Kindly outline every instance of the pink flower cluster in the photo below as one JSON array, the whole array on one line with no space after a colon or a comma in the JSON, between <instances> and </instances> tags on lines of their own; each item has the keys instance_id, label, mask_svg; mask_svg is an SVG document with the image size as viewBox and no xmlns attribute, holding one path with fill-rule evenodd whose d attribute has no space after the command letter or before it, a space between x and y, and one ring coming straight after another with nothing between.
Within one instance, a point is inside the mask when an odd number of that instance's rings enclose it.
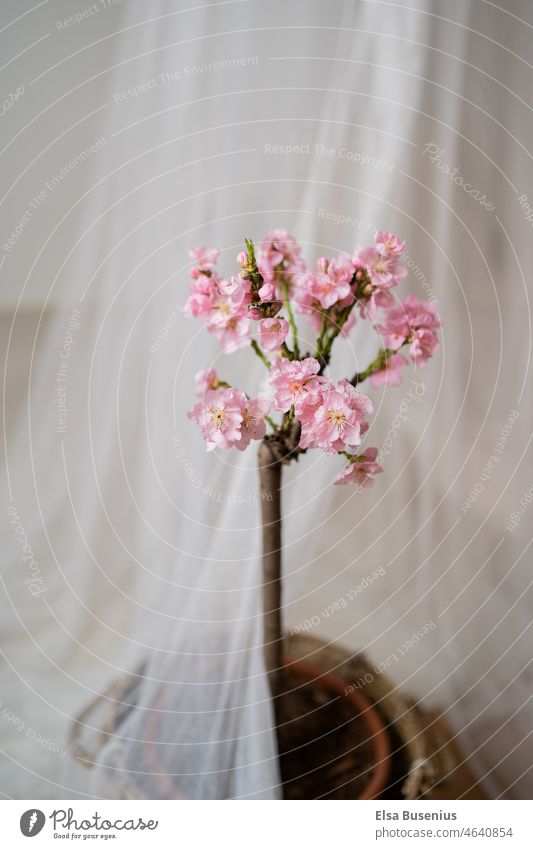
<instances>
[{"instance_id":1,"label":"pink flower cluster","mask_svg":"<svg viewBox=\"0 0 533 849\"><path fill-rule=\"evenodd\" d=\"M397 286L401 279L406 276L407 270L399 259L404 247L404 243L390 233L377 231L375 235L375 246L357 249L353 260L358 269L364 270L367 281L363 287L363 298L360 304L360 310L362 317L375 318L379 307L390 307L395 302L390 290Z\"/></svg>"},{"instance_id":2,"label":"pink flower cluster","mask_svg":"<svg viewBox=\"0 0 533 849\"><path fill-rule=\"evenodd\" d=\"M185 314L202 320L210 333L215 335L225 353L232 353L251 344L253 327L252 322L257 320L261 345L270 352L281 347L288 333L288 322L283 318L274 318L282 307L280 285L285 282L289 285L294 274L305 266L299 255L300 248L292 237L284 230L274 230L262 239L256 271L261 275L261 285L254 286L255 280L249 266L249 258L246 252L242 252L236 257L242 269L241 273L228 279L218 275L215 267L219 251L202 247L192 249L189 254L194 263L189 273L193 280L192 291L184 306Z\"/></svg>"},{"instance_id":3,"label":"pink flower cluster","mask_svg":"<svg viewBox=\"0 0 533 849\"><path fill-rule=\"evenodd\" d=\"M260 242L257 257L257 265L265 283L273 288L264 291L264 295L270 295L270 299L276 297L283 299L284 294L280 286L285 281L290 288L295 275L305 270L305 263L301 256L301 248L297 241L285 229L275 229L266 233Z\"/></svg>"},{"instance_id":4,"label":"pink flower cluster","mask_svg":"<svg viewBox=\"0 0 533 849\"><path fill-rule=\"evenodd\" d=\"M390 307L394 302L391 291L408 272L399 258L405 244L390 233L377 231L375 235L375 246L356 249L352 257L343 252L335 259L320 258L314 270L308 269L298 275L294 297L299 313L307 314L316 331L320 331L324 317L331 328L341 324L341 335L347 335L355 323L356 315L352 310L346 319L343 315L356 301L361 317L375 319L380 307Z\"/></svg>"},{"instance_id":5,"label":"pink flower cluster","mask_svg":"<svg viewBox=\"0 0 533 849\"><path fill-rule=\"evenodd\" d=\"M371 414L373 408L370 398L356 391L345 379L334 383L319 375L320 367L318 360L309 357L301 361L289 361L281 357L273 366L269 380L273 395L273 407L281 412L288 412L292 407L301 424L300 447L304 449L311 448L319 448L328 453L335 453L360 444L362 435L368 427L367 417Z\"/></svg>"},{"instance_id":6,"label":"pink flower cluster","mask_svg":"<svg viewBox=\"0 0 533 849\"><path fill-rule=\"evenodd\" d=\"M241 451L253 440L272 439L281 443L295 432L298 452L316 448L328 454L342 454L350 461L334 482L341 484L351 482L366 488L382 470L377 461L377 448L368 448L362 453L353 453L361 445L373 408L371 400L354 387L367 377L373 387L400 385L403 371L409 361L422 366L438 348L437 330L440 326L435 304L424 302L411 295L399 302L393 291L407 272L400 259L405 244L389 232L376 232L373 246L356 249L353 254L341 253L335 258L320 257L313 269L302 258L299 243L284 229L268 231L255 249L251 241L237 257L240 273L226 279L216 272L217 251L203 247L190 250L192 289L184 309L187 314L201 319L227 354L250 345L269 369L265 395L250 399L240 390L219 379L213 368L197 374L198 401L188 415L198 425L209 449L237 447ZM347 334L357 318L369 319L382 340L382 347L368 368L351 379L332 381L324 374L336 336ZM318 334L315 353L300 356L293 308L307 317ZM268 417L270 412L283 415L279 424ZM266 437L266 419L273 432ZM410 360L399 350L406 347Z\"/></svg>"},{"instance_id":7,"label":"pink flower cluster","mask_svg":"<svg viewBox=\"0 0 533 849\"><path fill-rule=\"evenodd\" d=\"M200 372L196 377L197 393L202 399L188 412L188 417L198 425L209 451L216 448L227 449L234 446L240 450L245 450L252 440L262 440L266 432L265 418L270 408L269 402L263 398L248 399L242 391L232 387L218 388L219 382L214 370L210 369L206 372Z\"/></svg>"},{"instance_id":8,"label":"pink flower cluster","mask_svg":"<svg viewBox=\"0 0 533 849\"><path fill-rule=\"evenodd\" d=\"M250 298L249 285L241 276L235 276L228 280L219 276L215 269L218 251L202 247L192 249L189 253L195 264L189 272L194 281L191 293L184 307L185 314L203 320L210 333L215 335L225 353L230 353L251 344L251 322L247 315L247 307Z\"/></svg>"},{"instance_id":9,"label":"pink flower cluster","mask_svg":"<svg viewBox=\"0 0 533 849\"><path fill-rule=\"evenodd\" d=\"M294 297L299 313L308 315L311 322L317 331L320 331L324 317L327 313L330 325L335 325L340 310L350 306L354 303L357 281L355 277L357 269L353 262L347 254L340 254L338 258L330 260L324 257L319 258L314 270L309 269L299 275L297 280L298 286ZM343 327L343 331L347 332L355 320L353 313L348 327Z\"/></svg>"},{"instance_id":10,"label":"pink flower cluster","mask_svg":"<svg viewBox=\"0 0 533 849\"><path fill-rule=\"evenodd\" d=\"M412 295L408 295L401 304L387 310L383 321L375 326L383 336L386 348L397 351L405 343L409 344L408 350L413 362L418 365L424 364L434 353L439 343L435 330L442 325L437 316L435 304L421 301Z\"/></svg>"}]
</instances>

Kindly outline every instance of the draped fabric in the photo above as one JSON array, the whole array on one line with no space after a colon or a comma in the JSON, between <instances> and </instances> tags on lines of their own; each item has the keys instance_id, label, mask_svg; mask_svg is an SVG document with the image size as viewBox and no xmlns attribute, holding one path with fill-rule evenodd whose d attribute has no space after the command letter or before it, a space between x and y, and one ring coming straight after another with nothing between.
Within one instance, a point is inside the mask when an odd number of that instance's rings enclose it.
<instances>
[{"instance_id":1,"label":"draped fabric","mask_svg":"<svg viewBox=\"0 0 533 849\"><path fill-rule=\"evenodd\" d=\"M1 33L8 58L33 45L6 68L6 89L24 82L25 90L3 119L7 128L1 221L6 243L26 209L31 213L2 259L5 398L5 462L2 469L3 516L1 790L12 797L274 798L280 794L272 716L261 658L259 500L255 450L208 453L186 412L193 404L194 372L212 363L227 380L253 395L265 374L250 350L224 357L214 339L181 312L187 293L188 248L199 243L220 248L222 270L230 274L244 238L284 226L300 240L308 260L370 242L376 226L406 239L404 292L437 299L443 326L441 350L428 366L409 370L400 389L368 390L376 404L368 443L380 447L385 472L368 493L331 485L340 463L313 451L284 472L284 620L290 626L364 652L406 692L443 714L490 796L529 797L533 790L530 735L532 726L530 529L531 473L530 325L531 209L531 8L527 2L450 2L230 2L177 4L155 0L151 4L118 3L61 29L56 22L75 14L71 3L41 4ZM131 671L137 674L134 698L106 699L119 728L92 771L72 766L67 740L72 720L99 693ZM340 378L366 366L376 352L376 334L359 323L335 353L331 372ZM310 329L302 322L304 345L312 346ZM379 577L353 593L377 569Z\"/></svg>"}]
</instances>

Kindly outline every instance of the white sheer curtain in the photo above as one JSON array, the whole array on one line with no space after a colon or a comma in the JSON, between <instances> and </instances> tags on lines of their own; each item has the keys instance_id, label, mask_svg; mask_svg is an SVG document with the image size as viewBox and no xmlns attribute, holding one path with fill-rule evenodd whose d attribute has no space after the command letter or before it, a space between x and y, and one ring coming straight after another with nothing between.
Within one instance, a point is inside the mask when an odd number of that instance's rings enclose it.
<instances>
[{"instance_id":1,"label":"white sheer curtain","mask_svg":"<svg viewBox=\"0 0 533 849\"><path fill-rule=\"evenodd\" d=\"M185 415L193 400L193 373L213 361L229 380L252 392L263 374L248 352L220 359L217 345L179 312L187 293L187 248L200 243L221 248L221 265L229 271L244 236L257 237L273 226L285 226L301 240L309 257L370 241L373 226L391 230L406 240L411 275L404 289L436 297L444 324L442 351L430 366L407 375L403 388L376 393L372 440L385 454L385 471L370 494L331 487L334 460L308 455L285 478L287 627L318 616L312 633L365 651L377 664L396 654L400 659L389 670L399 687L444 712L491 796L532 794L529 517L506 529L529 487L531 401L526 388L530 346L529 279L531 233L526 204L531 197L531 11L527 2L388 3L233 2L172 4L123 3L61 29L57 22L74 14L72 3L42 4L1 33L12 55L44 37L6 70L8 89L23 79L26 92L11 108L1 217L7 235L52 175L68 172L41 200L3 261L4 304L15 316L6 345L6 438L3 597L4 705L29 729L63 750L71 718L112 680L144 662L141 703L152 710L132 712L96 772L64 772L64 756L3 720L3 792L15 797L113 795L133 776L140 795L276 796L278 782L270 712L260 658L258 494L254 452L209 455ZM374 339L355 328L350 342L341 342L333 368L340 376L373 357ZM380 565L386 574L332 617L321 613ZM21 525L38 563L41 593L34 598L23 581L31 575L14 527ZM400 658L398 648L427 622L437 626ZM175 785L163 776L186 773Z\"/></svg>"}]
</instances>

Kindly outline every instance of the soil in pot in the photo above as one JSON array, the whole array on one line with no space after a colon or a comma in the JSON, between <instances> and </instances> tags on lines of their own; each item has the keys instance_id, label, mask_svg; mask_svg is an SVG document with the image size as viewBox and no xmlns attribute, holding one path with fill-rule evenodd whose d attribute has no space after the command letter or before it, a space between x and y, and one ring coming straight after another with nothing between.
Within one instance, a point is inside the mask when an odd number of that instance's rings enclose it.
<instances>
[{"instance_id":1,"label":"soil in pot","mask_svg":"<svg viewBox=\"0 0 533 849\"><path fill-rule=\"evenodd\" d=\"M375 774L375 746L366 724L355 710L352 703L318 682L308 683L289 668L285 667L284 694L280 697L278 715L278 743L280 755L280 768L283 782L285 799L356 799L363 796Z\"/></svg>"}]
</instances>

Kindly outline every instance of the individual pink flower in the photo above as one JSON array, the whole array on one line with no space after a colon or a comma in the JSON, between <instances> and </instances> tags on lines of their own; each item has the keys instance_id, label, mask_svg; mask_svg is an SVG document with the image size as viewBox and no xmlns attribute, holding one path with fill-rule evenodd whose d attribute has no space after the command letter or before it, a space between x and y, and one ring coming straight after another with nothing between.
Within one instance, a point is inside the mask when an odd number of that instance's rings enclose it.
<instances>
[{"instance_id":1,"label":"individual pink flower","mask_svg":"<svg viewBox=\"0 0 533 849\"><path fill-rule=\"evenodd\" d=\"M196 278L203 272L211 272L215 265L219 254L218 250L202 246L191 249L189 252L189 256L195 263L194 267L190 269L189 273L191 277Z\"/></svg>"},{"instance_id":2,"label":"individual pink flower","mask_svg":"<svg viewBox=\"0 0 533 849\"><path fill-rule=\"evenodd\" d=\"M251 300L251 286L250 281L239 275L234 275L229 280L223 279L219 281L219 290L222 296L228 298L232 305L233 311L243 311L247 307Z\"/></svg>"},{"instance_id":3,"label":"individual pink flower","mask_svg":"<svg viewBox=\"0 0 533 849\"><path fill-rule=\"evenodd\" d=\"M380 289L387 289L396 286L401 278L405 277L407 273L407 269L399 261L396 255L383 254L374 247L367 247L357 251L353 259L354 265L361 266L368 272L372 285Z\"/></svg>"},{"instance_id":4,"label":"individual pink flower","mask_svg":"<svg viewBox=\"0 0 533 849\"><path fill-rule=\"evenodd\" d=\"M241 437L239 441L235 443L235 447L239 450L245 450L249 445L251 440L260 440L264 438L266 431L266 427L264 417L268 414L270 407L269 402L263 398L247 399L244 393L240 393L242 397L241 400L241 410L243 419L241 429Z\"/></svg>"},{"instance_id":5,"label":"individual pink flower","mask_svg":"<svg viewBox=\"0 0 533 849\"><path fill-rule=\"evenodd\" d=\"M321 382L317 376L320 369L320 363L315 359L310 357L300 361L291 361L281 356L272 366L270 378L270 382L274 395L274 407L282 412L286 412L294 405L297 414L299 405L303 403L307 395Z\"/></svg>"},{"instance_id":6,"label":"individual pink flower","mask_svg":"<svg viewBox=\"0 0 533 849\"><path fill-rule=\"evenodd\" d=\"M218 313L208 325L209 331L215 335L221 345L222 349L225 353L233 353L241 348L246 347L250 345L252 336L251 329L251 321L244 315L227 315Z\"/></svg>"},{"instance_id":7,"label":"individual pink flower","mask_svg":"<svg viewBox=\"0 0 533 849\"><path fill-rule=\"evenodd\" d=\"M361 488L369 488L373 486L375 475L383 471L382 467L376 462L377 452L377 448L368 448L362 455L361 455L341 471L334 481L335 485L345 485L350 482L356 483Z\"/></svg>"},{"instance_id":8,"label":"individual pink flower","mask_svg":"<svg viewBox=\"0 0 533 849\"><path fill-rule=\"evenodd\" d=\"M409 346L409 351L412 361L418 365L423 365L432 357L439 345L439 341L436 335L432 330L424 328L419 328L412 331L412 340Z\"/></svg>"},{"instance_id":9,"label":"individual pink flower","mask_svg":"<svg viewBox=\"0 0 533 849\"><path fill-rule=\"evenodd\" d=\"M366 432L368 425L367 419L373 413L373 404L369 397L355 389L346 379L340 379L335 385L337 391L343 394L348 401L351 407L357 412L359 419L362 433Z\"/></svg>"},{"instance_id":10,"label":"individual pink flower","mask_svg":"<svg viewBox=\"0 0 533 849\"><path fill-rule=\"evenodd\" d=\"M383 366L380 370L373 373L369 378L372 386L376 388L384 384L393 387L397 387L403 382L402 369L407 364L407 360L400 353L394 354L384 361Z\"/></svg>"},{"instance_id":11,"label":"individual pink flower","mask_svg":"<svg viewBox=\"0 0 533 849\"><path fill-rule=\"evenodd\" d=\"M409 344L409 352L414 362L420 365L426 362L435 351L438 346L438 340L435 330L441 325L437 316L435 304L419 300L414 295L410 295L399 305L387 310L383 321L376 325L376 329L383 335L385 346L390 349L396 350L408 340Z\"/></svg>"},{"instance_id":12,"label":"individual pink flower","mask_svg":"<svg viewBox=\"0 0 533 849\"><path fill-rule=\"evenodd\" d=\"M184 305L183 310L186 315L197 318L203 318L210 315L214 307L215 295L214 291L202 291L198 289L191 293Z\"/></svg>"},{"instance_id":13,"label":"individual pink flower","mask_svg":"<svg viewBox=\"0 0 533 849\"><path fill-rule=\"evenodd\" d=\"M232 447L241 439L241 426L243 421L242 406L237 390L229 388L210 393L187 413L188 417L198 425L202 435L207 444L207 450L210 451L216 448L225 449Z\"/></svg>"},{"instance_id":14,"label":"individual pink flower","mask_svg":"<svg viewBox=\"0 0 533 849\"><path fill-rule=\"evenodd\" d=\"M289 331L289 324L285 319L276 317L272 318L266 318L259 322L259 331L261 347L267 351L273 351L279 349L286 339Z\"/></svg>"},{"instance_id":15,"label":"individual pink flower","mask_svg":"<svg viewBox=\"0 0 533 849\"><path fill-rule=\"evenodd\" d=\"M343 450L347 447L358 445L361 441L359 421L355 412L349 405L343 395L332 388L323 394L321 402L315 406L312 415L303 415L302 430L300 444L301 448L314 447L319 447L331 454L339 450Z\"/></svg>"},{"instance_id":16,"label":"individual pink flower","mask_svg":"<svg viewBox=\"0 0 533 849\"><path fill-rule=\"evenodd\" d=\"M351 258L347 253L342 252L337 257L327 261L327 265L324 269L330 277L338 283L351 282L355 272L355 268Z\"/></svg>"},{"instance_id":17,"label":"individual pink flower","mask_svg":"<svg viewBox=\"0 0 533 849\"><path fill-rule=\"evenodd\" d=\"M388 232L382 231L376 231L374 238L377 248L382 254L390 256L397 256L401 254L405 246L405 242L400 240L398 237Z\"/></svg>"},{"instance_id":18,"label":"individual pink flower","mask_svg":"<svg viewBox=\"0 0 533 849\"><path fill-rule=\"evenodd\" d=\"M196 389L195 396L202 398L206 396L209 392L217 390L219 387L219 380L215 369L210 368L198 372L195 376Z\"/></svg>"},{"instance_id":19,"label":"individual pink flower","mask_svg":"<svg viewBox=\"0 0 533 849\"><path fill-rule=\"evenodd\" d=\"M302 426L300 445L303 448L318 447L328 453L334 453L360 444L362 435L368 426L366 419L373 409L370 399L359 392L344 379L334 384L327 382L320 387L320 393L313 398L313 403L304 403L299 416Z\"/></svg>"}]
</instances>

